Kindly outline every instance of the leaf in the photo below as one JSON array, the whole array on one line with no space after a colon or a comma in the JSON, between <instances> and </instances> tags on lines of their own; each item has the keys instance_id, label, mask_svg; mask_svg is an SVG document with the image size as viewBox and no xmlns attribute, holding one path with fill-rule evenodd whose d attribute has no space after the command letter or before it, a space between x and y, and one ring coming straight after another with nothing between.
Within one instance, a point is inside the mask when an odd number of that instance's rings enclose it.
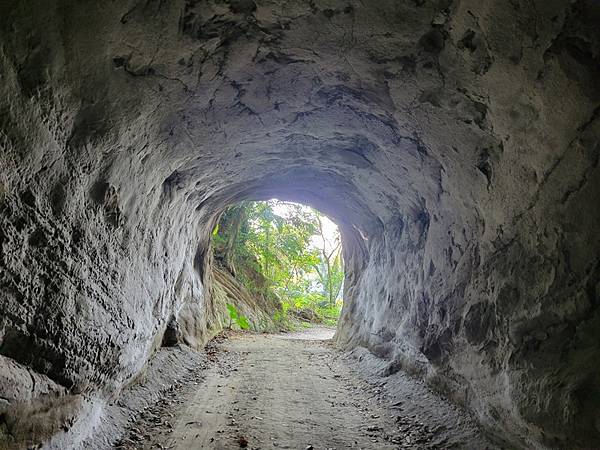
<instances>
[{"instance_id":1,"label":"leaf","mask_svg":"<svg viewBox=\"0 0 600 450\"><path fill-rule=\"evenodd\" d=\"M228 304L226 305L229 313L229 315L232 320L237 322L239 315L239 314L236 307L234 305Z\"/></svg>"},{"instance_id":2,"label":"leaf","mask_svg":"<svg viewBox=\"0 0 600 450\"><path fill-rule=\"evenodd\" d=\"M237 318L237 323L240 328L244 330L248 330L250 328L250 324L248 320L245 316L241 315Z\"/></svg>"},{"instance_id":3,"label":"leaf","mask_svg":"<svg viewBox=\"0 0 600 450\"><path fill-rule=\"evenodd\" d=\"M250 327L250 323L246 317L239 313L238 309L233 305L228 303L226 306L228 310L230 318L243 330L248 330Z\"/></svg>"}]
</instances>

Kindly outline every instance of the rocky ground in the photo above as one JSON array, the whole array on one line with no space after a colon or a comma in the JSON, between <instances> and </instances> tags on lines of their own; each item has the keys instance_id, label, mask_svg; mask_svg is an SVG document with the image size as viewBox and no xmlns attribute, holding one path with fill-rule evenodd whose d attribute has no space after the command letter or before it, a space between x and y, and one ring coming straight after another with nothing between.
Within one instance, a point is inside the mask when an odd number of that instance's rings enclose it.
<instances>
[{"instance_id":1,"label":"rocky ground","mask_svg":"<svg viewBox=\"0 0 600 450\"><path fill-rule=\"evenodd\" d=\"M155 405L145 410L116 447L120 449L285 449L396 449L400 448L421 449L467 448L480 450L496 448L484 439L468 417L409 377L399 374L384 378L377 376L377 359L359 352L344 355L335 350L327 340L334 333L331 329L314 328L302 332L276 335L236 334L215 341L207 348L212 364L170 391ZM404 392L403 398L393 397L391 393ZM389 393L387 384L394 387Z\"/></svg>"}]
</instances>

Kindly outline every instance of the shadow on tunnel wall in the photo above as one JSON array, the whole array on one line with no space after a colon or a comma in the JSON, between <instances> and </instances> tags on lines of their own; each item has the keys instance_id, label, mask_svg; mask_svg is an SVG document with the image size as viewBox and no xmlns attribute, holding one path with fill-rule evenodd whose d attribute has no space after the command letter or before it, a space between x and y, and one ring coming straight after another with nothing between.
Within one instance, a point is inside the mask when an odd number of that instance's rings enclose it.
<instances>
[{"instance_id":1,"label":"shadow on tunnel wall","mask_svg":"<svg viewBox=\"0 0 600 450\"><path fill-rule=\"evenodd\" d=\"M390 371L407 370L470 409L486 429L518 448L584 449L600 447L600 377L596 362L600 359L600 210L599 157L600 115L598 5L590 0L539 3L443 1L333 3L331 8L297 2L89 2L85 3L7 0L0 5L0 439L17 445L29 440L61 448L107 443L101 427L109 404L137 382L166 340L199 350L219 329L218 316L210 297L209 236L222 209L239 200L278 197L311 205L336 219L343 235L346 265L345 306L335 341L344 349L362 345L390 363Z\"/></svg>"}]
</instances>

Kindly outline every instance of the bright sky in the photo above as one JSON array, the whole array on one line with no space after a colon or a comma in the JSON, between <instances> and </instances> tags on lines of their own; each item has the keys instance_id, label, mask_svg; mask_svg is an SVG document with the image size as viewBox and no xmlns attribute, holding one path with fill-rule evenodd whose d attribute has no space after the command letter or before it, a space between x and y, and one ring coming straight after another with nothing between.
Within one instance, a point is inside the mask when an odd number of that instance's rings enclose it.
<instances>
[{"instance_id":1,"label":"bright sky","mask_svg":"<svg viewBox=\"0 0 600 450\"><path fill-rule=\"evenodd\" d=\"M322 219L323 229L326 241L326 249L330 249L334 247L339 234L339 232L336 224L327 217L323 215ZM274 199L271 204L274 212L281 217L288 218L291 212L291 207L287 206L292 202L284 202ZM322 248L321 238L318 236L313 236L310 243L316 248ZM299 204L303 209L307 211L311 209L309 207Z\"/></svg>"}]
</instances>

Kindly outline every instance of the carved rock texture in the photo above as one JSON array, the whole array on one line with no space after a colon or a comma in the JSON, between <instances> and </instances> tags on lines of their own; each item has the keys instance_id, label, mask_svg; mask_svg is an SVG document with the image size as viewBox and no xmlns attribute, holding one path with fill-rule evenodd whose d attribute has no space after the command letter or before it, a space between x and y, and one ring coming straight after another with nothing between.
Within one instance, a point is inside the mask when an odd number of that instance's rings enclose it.
<instances>
[{"instance_id":1,"label":"carved rock texture","mask_svg":"<svg viewBox=\"0 0 600 450\"><path fill-rule=\"evenodd\" d=\"M347 267L344 310L336 341L344 347L364 346L390 361L390 370L403 369L422 377L473 412L489 431L518 448L597 448L600 444L600 170L600 8L597 1L353 0L298 1L266 0L3 1L0 9L0 437L14 446L25 435L48 446L76 446L103 420L102 405L136 380L168 331L169 338L199 349L219 327L209 292L212 277L208 246L211 231L223 207L240 200L276 197L310 204L336 219L342 230ZM35 433L24 431L21 415L39 417Z\"/></svg>"}]
</instances>

